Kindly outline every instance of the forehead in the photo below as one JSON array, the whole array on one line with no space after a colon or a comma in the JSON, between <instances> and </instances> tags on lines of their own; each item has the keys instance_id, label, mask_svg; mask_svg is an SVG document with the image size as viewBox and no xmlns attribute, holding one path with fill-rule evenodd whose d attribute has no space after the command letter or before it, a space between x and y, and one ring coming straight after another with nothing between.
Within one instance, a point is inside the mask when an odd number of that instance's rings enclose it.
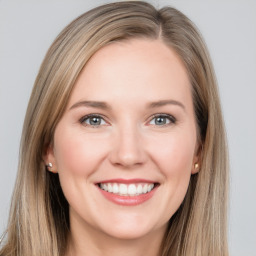
<instances>
[{"instance_id":1,"label":"forehead","mask_svg":"<svg viewBox=\"0 0 256 256\"><path fill-rule=\"evenodd\" d=\"M160 100L158 98L175 97L180 100L186 96L190 96L190 82L185 68L179 57L171 48L167 46L160 40L133 39L128 41L115 42L102 48L93 55L80 74L77 80L71 96L70 102L84 98L91 100L114 100L122 98L129 98L135 100L141 100L146 99L150 101Z\"/></svg>"}]
</instances>

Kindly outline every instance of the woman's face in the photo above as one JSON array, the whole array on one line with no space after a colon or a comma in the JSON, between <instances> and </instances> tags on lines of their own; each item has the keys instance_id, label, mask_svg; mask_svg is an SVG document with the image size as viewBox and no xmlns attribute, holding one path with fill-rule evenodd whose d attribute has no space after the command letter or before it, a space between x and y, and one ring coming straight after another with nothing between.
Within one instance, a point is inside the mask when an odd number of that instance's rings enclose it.
<instances>
[{"instance_id":1,"label":"woman's face","mask_svg":"<svg viewBox=\"0 0 256 256\"><path fill-rule=\"evenodd\" d=\"M71 230L82 232L89 230L98 234L105 234L112 237L129 239L142 237L147 235L164 234L168 221L181 205L187 190L191 174L196 172L194 165L197 161L197 141L196 126L191 93L191 86L185 68L180 60L174 52L159 40L152 41L140 39L113 43L101 49L90 59L77 80L66 110L55 131L53 146L49 147L46 160L53 163L52 171L57 171L64 194L70 206L70 216Z\"/></svg>"}]
</instances>

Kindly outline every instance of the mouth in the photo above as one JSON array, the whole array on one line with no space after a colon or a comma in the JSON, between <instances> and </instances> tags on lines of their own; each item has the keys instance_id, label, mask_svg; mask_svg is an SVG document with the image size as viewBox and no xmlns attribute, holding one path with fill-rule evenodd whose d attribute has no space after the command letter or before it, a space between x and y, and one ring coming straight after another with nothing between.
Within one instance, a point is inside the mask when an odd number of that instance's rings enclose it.
<instances>
[{"instance_id":1,"label":"mouth","mask_svg":"<svg viewBox=\"0 0 256 256\"><path fill-rule=\"evenodd\" d=\"M143 180L111 180L109 181L103 181L95 184L105 198L117 204L129 206L136 205L143 203L150 199L154 194L157 188L160 184L156 182L147 181Z\"/></svg>"},{"instance_id":2,"label":"mouth","mask_svg":"<svg viewBox=\"0 0 256 256\"><path fill-rule=\"evenodd\" d=\"M158 184L159 183L132 183L128 184L122 183L114 183L108 182L106 183L99 183L97 184L101 190L121 196L137 196L151 192Z\"/></svg>"}]
</instances>

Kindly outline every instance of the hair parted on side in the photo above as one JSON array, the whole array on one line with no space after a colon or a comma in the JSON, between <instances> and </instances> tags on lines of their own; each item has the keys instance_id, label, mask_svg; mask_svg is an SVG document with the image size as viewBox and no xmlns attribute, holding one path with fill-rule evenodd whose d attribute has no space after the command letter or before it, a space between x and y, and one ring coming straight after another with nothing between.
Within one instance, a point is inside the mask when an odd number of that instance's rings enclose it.
<instances>
[{"instance_id":1,"label":"hair parted on side","mask_svg":"<svg viewBox=\"0 0 256 256\"><path fill-rule=\"evenodd\" d=\"M53 140L55 128L64 112L77 78L89 59L101 48L116 41L138 38L144 38L148 40L160 40L176 52L185 65L190 81L198 132L198 139L201 145L200 160L200 172L191 176L190 184L183 203L171 219L162 246L162 256L224 256L228 255L226 218L228 190L228 166L226 138L214 70L205 44L195 25L183 14L174 8L167 7L157 10L151 5L145 2L135 1L123 1L104 5L91 10L77 18L60 33L51 46L47 53L37 76L26 113L21 142L19 164L17 178L13 195L8 226L0 253L0 256L44 256L48 255L55 256L64 255L69 233L69 215L68 204L62 192L57 174L46 171L45 164L42 159L46 148Z\"/></svg>"}]
</instances>

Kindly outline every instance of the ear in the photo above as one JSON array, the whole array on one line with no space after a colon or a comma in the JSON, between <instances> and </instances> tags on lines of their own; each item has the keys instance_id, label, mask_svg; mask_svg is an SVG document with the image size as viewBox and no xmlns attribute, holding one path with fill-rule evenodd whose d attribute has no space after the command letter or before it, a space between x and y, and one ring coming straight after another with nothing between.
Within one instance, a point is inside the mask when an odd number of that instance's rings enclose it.
<instances>
[{"instance_id":1,"label":"ear","mask_svg":"<svg viewBox=\"0 0 256 256\"><path fill-rule=\"evenodd\" d=\"M48 171L52 172L53 173L58 173L57 168L57 167L55 159L53 145L51 144L47 146L44 152L43 159L46 167Z\"/></svg>"},{"instance_id":2,"label":"ear","mask_svg":"<svg viewBox=\"0 0 256 256\"><path fill-rule=\"evenodd\" d=\"M194 155L191 171L191 174L195 174L199 172L200 171L201 163L202 146L203 145L198 145L200 146L197 146L195 153L195 157Z\"/></svg>"}]
</instances>

